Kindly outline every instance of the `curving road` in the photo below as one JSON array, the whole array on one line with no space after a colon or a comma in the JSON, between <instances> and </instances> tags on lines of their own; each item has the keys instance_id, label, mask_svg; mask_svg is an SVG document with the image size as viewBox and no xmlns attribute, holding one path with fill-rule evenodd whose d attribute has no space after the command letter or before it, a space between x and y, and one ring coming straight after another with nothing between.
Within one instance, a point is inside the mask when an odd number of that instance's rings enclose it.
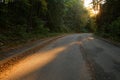
<instances>
[{"instance_id":1,"label":"curving road","mask_svg":"<svg viewBox=\"0 0 120 80\"><path fill-rule=\"evenodd\" d=\"M20 61L11 68L0 74L0 79L3 80L120 80L120 48L106 42L93 37L92 34L85 33L83 34L75 34L63 37L53 42L42 49Z\"/></svg>"}]
</instances>

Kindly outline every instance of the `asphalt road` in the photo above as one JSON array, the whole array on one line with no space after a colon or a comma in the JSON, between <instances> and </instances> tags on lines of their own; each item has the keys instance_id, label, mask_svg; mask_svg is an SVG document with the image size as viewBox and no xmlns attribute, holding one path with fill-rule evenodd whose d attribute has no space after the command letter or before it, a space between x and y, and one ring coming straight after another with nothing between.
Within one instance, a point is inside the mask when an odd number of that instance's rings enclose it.
<instances>
[{"instance_id":1,"label":"asphalt road","mask_svg":"<svg viewBox=\"0 0 120 80\"><path fill-rule=\"evenodd\" d=\"M106 42L93 37L92 34L89 34L86 33L82 34L75 34L63 37L53 42L42 49L20 61L20 62L16 64L11 68L7 70L0 75L1 78L0 79L3 80L120 80L120 48Z\"/></svg>"}]
</instances>

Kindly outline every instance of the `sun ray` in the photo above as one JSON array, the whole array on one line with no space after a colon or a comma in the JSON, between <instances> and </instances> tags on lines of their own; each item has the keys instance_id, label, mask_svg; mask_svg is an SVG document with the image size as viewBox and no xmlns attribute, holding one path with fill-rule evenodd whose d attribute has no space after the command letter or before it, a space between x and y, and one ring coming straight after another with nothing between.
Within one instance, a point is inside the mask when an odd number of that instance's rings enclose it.
<instances>
[{"instance_id":1,"label":"sun ray","mask_svg":"<svg viewBox=\"0 0 120 80\"><path fill-rule=\"evenodd\" d=\"M84 7L88 10L91 17L96 16L98 13L99 15L99 8L98 10L94 10L93 7L92 3L91 5L92 1L93 0L84 0Z\"/></svg>"},{"instance_id":2,"label":"sun ray","mask_svg":"<svg viewBox=\"0 0 120 80\"><path fill-rule=\"evenodd\" d=\"M91 2L93 1L91 0L84 0L84 5L85 7L89 7Z\"/></svg>"}]
</instances>

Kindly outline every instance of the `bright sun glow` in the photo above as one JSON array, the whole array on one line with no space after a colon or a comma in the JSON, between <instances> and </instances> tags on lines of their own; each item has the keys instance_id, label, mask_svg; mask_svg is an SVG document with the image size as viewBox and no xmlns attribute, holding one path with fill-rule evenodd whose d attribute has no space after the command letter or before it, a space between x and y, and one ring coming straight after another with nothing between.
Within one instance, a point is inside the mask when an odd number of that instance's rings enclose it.
<instances>
[{"instance_id":1,"label":"bright sun glow","mask_svg":"<svg viewBox=\"0 0 120 80\"><path fill-rule=\"evenodd\" d=\"M93 16L97 16L95 15L99 14L99 10L95 11L92 6L94 6L90 3L92 3L92 0L84 0L84 4L85 8L89 11L91 18Z\"/></svg>"},{"instance_id":2,"label":"bright sun glow","mask_svg":"<svg viewBox=\"0 0 120 80\"><path fill-rule=\"evenodd\" d=\"M85 7L89 7L89 6L92 1L93 0L84 0L84 5Z\"/></svg>"}]
</instances>

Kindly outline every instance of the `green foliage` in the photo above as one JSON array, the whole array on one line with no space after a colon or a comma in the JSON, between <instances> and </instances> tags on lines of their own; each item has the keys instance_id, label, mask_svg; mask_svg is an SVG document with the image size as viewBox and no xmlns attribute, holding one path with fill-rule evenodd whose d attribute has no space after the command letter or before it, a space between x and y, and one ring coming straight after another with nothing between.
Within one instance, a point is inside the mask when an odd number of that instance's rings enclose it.
<instances>
[{"instance_id":1,"label":"green foliage","mask_svg":"<svg viewBox=\"0 0 120 80\"><path fill-rule=\"evenodd\" d=\"M97 34L103 37L116 41L120 42L120 18L118 18L118 19L114 21L110 24L108 24L110 25L106 24L102 26L100 27L102 27L100 32L99 30L97 33Z\"/></svg>"},{"instance_id":2,"label":"green foliage","mask_svg":"<svg viewBox=\"0 0 120 80\"><path fill-rule=\"evenodd\" d=\"M97 23L98 27L97 30L97 34L102 36L105 37L109 38L113 40L118 41L120 42L120 18L117 17L120 17L120 10L119 12L120 7L120 5L119 7L120 1L118 0L106 0L106 3L101 6L101 10L99 11L101 11L99 15L97 17Z\"/></svg>"},{"instance_id":3,"label":"green foliage","mask_svg":"<svg viewBox=\"0 0 120 80\"><path fill-rule=\"evenodd\" d=\"M97 23L96 34L105 38L107 38L111 40L120 42L120 17L119 19L120 15L120 10L119 12L120 7L119 4L120 6L120 1L118 0L106 0L106 3L105 4L101 4L100 7L100 12L98 16L97 14L96 21ZM93 2L95 1L99 1L97 0L93 0ZM103 0L98 0L101 1L105 1Z\"/></svg>"},{"instance_id":4,"label":"green foliage","mask_svg":"<svg viewBox=\"0 0 120 80\"><path fill-rule=\"evenodd\" d=\"M90 18L87 25L86 24L86 29L91 32L96 32L97 26L97 25L94 19Z\"/></svg>"},{"instance_id":5,"label":"green foliage","mask_svg":"<svg viewBox=\"0 0 120 80\"><path fill-rule=\"evenodd\" d=\"M86 32L85 29L86 24L87 26L88 21L89 17L88 19L89 16L87 11L86 10L85 8L84 10L83 3L81 0L68 0L70 1L66 0L65 4L66 2L66 8L65 12L66 12L65 16L64 20L65 18L65 25L68 26L69 29L73 31L71 32Z\"/></svg>"},{"instance_id":6,"label":"green foliage","mask_svg":"<svg viewBox=\"0 0 120 80\"><path fill-rule=\"evenodd\" d=\"M41 0L41 3L44 14L47 10L47 4L46 0Z\"/></svg>"},{"instance_id":7,"label":"green foliage","mask_svg":"<svg viewBox=\"0 0 120 80\"><path fill-rule=\"evenodd\" d=\"M110 32L106 33L110 35L107 37L110 37L112 39L120 42L120 18L118 18L118 19L112 22L108 27L109 27L108 30Z\"/></svg>"},{"instance_id":8,"label":"green foliage","mask_svg":"<svg viewBox=\"0 0 120 80\"><path fill-rule=\"evenodd\" d=\"M56 33L73 32L86 32L88 31L85 26L87 25L88 21L88 12L84 9L82 0L5 0L5 2L4 3L0 3L0 42L5 42L14 41L23 40L23 41L29 38L39 37L42 36L46 36L52 33Z\"/></svg>"},{"instance_id":9,"label":"green foliage","mask_svg":"<svg viewBox=\"0 0 120 80\"><path fill-rule=\"evenodd\" d=\"M38 24L37 20L44 17L41 15L45 14L45 9L47 9L47 6L45 4L45 0L44 2L37 0L33 1L33 2L32 4L30 0L12 0L14 1L9 0L6 5L5 3L0 3L0 41L4 42L15 41L23 40L28 38L33 35L40 34L44 33L48 31L48 30L43 28L44 24L39 21L43 21L42 20L38 21L41 23ZM41 33L40 31L41 29ZM42 6L44 7L41 7Z\"/></svg>"},{"instance_id":10,"label":"green foliage","mask_svg":"<svg viewBox=\"0 0 120 80\"><path fill-rule=\"evenodd\" d=\"M47 16L49 21L48 23L49 25L48 24L50 31L55 32L62 32L64 25L64 19L63 21L64 13L64 0L47 0L48 4L48 9L47 14L48 12L48 16Z\"/></svg>"},{"instance_id":11,"label":"green foliage","mask_svg":"<svg viewBox=\"0 0 120 80\"><path fill-rule=\"evenodd\" d=\"M49 29L44 27L44 23L45 25L44 21L43 21L40 19L36 17L34 19L36 25L33 31L34 34L47 34L49 30Z\"/></svg>"}]
</instances>

